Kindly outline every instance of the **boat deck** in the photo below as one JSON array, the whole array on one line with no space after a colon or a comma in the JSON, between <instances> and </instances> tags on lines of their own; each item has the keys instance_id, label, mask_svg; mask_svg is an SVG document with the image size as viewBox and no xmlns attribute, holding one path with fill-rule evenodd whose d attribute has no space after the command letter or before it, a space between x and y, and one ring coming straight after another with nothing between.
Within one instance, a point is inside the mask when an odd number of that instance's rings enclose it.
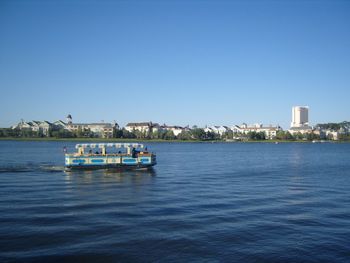
<instances>
[{"instance_id":1,"label":"boat deck","mask_svg":"<svg viewBox=\"0 0 350 263\"><path fill-rule=\"evenodd\" d=\"M74 153L65 153L65 167L71 169L89 169L118 168L129 168L151 167L156 165L156 156L153 152L148 152L147 149L143 150L140 144L98 144L98 147L94 144L81 144L76 145L78 152ZM107 153L106 148L107 146L119 148L121 146L126 147L127 152L117 151L119 152L113 151ZM140 150L136 150L133 146L139 146ZM85 148L90 148L89 152L84 151ZM98 148L96 152L94 153L94 148Z\"/></svg>"}]
</instances>

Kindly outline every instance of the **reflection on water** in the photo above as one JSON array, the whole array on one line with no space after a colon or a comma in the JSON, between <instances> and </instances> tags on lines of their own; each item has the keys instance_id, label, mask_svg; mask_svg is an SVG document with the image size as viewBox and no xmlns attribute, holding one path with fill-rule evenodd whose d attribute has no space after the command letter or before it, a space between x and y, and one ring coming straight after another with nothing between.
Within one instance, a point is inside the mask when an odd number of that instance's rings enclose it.
<instances>
[{"instance_id":1,"label":"reflection on water","mask_svg":"<svg viewBox=\"0 0 350 263\"><path fill-rule=\"evenodd\" d=\"M82 184L91 183L89 184L98 183L117 183L130 182L134 184L140 184L153 179L156 175L155 169L151 168L152 169L136 170L125 170L127 171L109 169L101 170L91 170L69 171L65 171L65 178L66 182L71 183L78 184Z\"/></svg>"},{"instance_id":2,"label":"reflection on water","mask_svg":"<svg viewBox=\"0 0 350 263\"><path fill-rule=\"evenodd\" d=\"M301 165L303 161L303 155L304 153L302 148L298 147L298 145L295 147L291 148L290 156L289 159L291 166L291 167L295 168L299 168Z\"/></svg>"}]
</instances>

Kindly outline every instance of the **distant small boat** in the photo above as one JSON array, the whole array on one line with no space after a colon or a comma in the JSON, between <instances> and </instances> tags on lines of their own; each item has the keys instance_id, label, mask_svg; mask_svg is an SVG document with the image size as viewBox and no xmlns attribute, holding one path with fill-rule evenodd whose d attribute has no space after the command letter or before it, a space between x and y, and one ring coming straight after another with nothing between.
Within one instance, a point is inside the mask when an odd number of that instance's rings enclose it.
<instances>
[{"instance_id":1,"label":"distant small boat","mask_svg":"<svg viewBox=\"0 0 350 263\"><path fill-rule=\"evenodd\" d=\"M101 169L138 169L149 168L156 165L156 154L148 151L142 144L134 143L94 143L90 144L78 144L74 147L78 150L76 153L67 153L65 148L65 170L78 170ZM106 148L112 148L111 152L107 153ZM88 152L85 151L89 148Z\"/></svg>"}]
</instances>

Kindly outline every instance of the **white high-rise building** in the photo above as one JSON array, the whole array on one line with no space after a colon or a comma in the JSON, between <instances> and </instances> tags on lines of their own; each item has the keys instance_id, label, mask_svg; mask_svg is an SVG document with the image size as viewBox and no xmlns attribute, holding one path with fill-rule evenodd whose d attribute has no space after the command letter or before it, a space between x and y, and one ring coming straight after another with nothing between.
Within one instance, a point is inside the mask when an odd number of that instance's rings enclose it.
<instances>
[{"instance_id":1,"label":"white high-rise building","mask_svg":"<svg viewBox=\"0 0 350 263\"><path fill-rule=\"evenodd\" d=\"M292 117L291 128L294 128L307 127L309 124L308 116L309 108L308 106L294 106L292 109Z\"/></svg>"}]
</instances>

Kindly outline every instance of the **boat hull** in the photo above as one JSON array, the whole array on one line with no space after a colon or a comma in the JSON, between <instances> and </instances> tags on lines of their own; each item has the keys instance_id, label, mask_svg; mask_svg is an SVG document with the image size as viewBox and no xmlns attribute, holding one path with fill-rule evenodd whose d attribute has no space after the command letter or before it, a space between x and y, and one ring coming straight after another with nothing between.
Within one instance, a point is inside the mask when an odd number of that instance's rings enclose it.
<instances>
[{"instance_id":1,"label":"boat hull","mask_svg":"<svg viewBox=\"0 0 350 263\"><path fill-rule=\"evenodd\" d=\"M91 165L87 166L81 165L76 166L78 165L70 166L65 166L65 170L67 171L82 170L97 170L101 169L116 170L133 170L148 169L152 169L155 164L145 165L140 164L136 165L121 165L113 164L109 164L107 165Z\"/></svg>"},{"instance_id":2,"label":"boat hull","mask_svg":"<svg viewBox=\"0 0 350 263\"><path fill-rule=\"evenodd\" d=\"M155 155L151 154L147 155L142 155L134 157L127 155L103 155L105 156L97 155L78 155L66 154L65 159L65 170L89 170L106 169L129 170L141 169L150 168L156 165L156 159Z\"/></svg>"}]
</instances>

